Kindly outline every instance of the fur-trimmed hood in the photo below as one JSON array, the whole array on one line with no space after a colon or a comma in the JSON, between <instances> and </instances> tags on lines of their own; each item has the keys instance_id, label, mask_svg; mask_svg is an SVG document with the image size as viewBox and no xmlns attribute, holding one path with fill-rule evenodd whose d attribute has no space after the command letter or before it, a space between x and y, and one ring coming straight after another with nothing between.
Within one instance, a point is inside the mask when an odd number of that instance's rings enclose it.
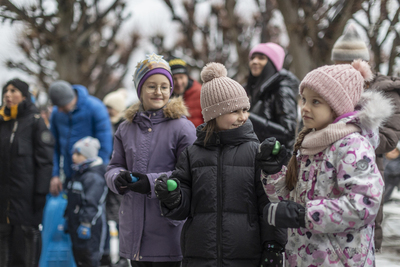
<instances>
[{"instance_id":1,"label":"fur-trimmed hood","mask_svg":"<svg viewBox=\"0 0 400 267\"><path fill-rule=\"evenodd\" d=\"M361 97L356 107L356 111L349 116L347 116L339 120L346 123L350 123L355 124L361 129L361 134L369 140L372 145L376 148L379 144L379 128L382 127L387 120L394 112L395 107L389 98L385 97L383 93L378 91L372 90L368 90L363 92Z\"/></svg>"},{"instance_id":2,"label":"fur-trimmed hood","mask_svg":"<svg viewBox=\"0 0 400 267\"><path fill-rule=\"evenodd\" d=\"M177 119L182 117L183 116L189 117L190 116L187 108L185 105L182 97L175 97L170 99L166 105L162 108L164 116L167 118L173 119ZM125 113L125 117L128 121L132 122L139 110L141 110L142 103L138 102L127 109Z\"/></svg>"}]
</instances>

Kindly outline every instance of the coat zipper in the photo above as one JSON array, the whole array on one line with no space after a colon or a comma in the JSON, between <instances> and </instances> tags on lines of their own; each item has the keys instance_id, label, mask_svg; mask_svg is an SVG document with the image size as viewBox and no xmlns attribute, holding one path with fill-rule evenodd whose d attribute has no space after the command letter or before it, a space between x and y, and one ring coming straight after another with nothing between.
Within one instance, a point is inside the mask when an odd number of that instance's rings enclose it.
<instances>
[{"instance_id":1,"label":"coat zipper","mask_svg":"<svg viewBox=\"0 0 400 267\"><path fill-rule=\"evenodd\" d=\"M12 132L10 138L10 147L11 149L11 144L13 143L16 131L17 131L18 125L18 121L15 121L13 127ZM10 206L10 200L8 197L7 202L7 213L6 217L7 221L7 224L10 224L9 216Z\"/></svg>"},{"instance_id":2,"label":"coat zipper","mask_svg":"<svg viewBox=\"0 0 400 267\"><path fill-rule=\"evenodd\" d=\"M218 154L217 181L217 256L218 262L217 266L222 266L222 249L221 245L222 237L222 205L222 178L221 171L222 173L221 164L222 148L220 145L220 138L218 134L217 133L217 138L216 142L218 146Z\"/></svg>"}]
</instances>

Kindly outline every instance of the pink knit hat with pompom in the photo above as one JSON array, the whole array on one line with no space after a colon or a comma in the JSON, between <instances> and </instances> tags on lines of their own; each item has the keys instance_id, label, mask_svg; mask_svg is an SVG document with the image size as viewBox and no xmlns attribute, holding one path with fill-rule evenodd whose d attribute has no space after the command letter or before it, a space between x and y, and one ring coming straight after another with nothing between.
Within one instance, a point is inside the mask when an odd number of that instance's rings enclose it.
<instances>
[{"instance_id":1,"label":"pink knit hat with pompom","mask_svg":"<svg viewBox=\"0 0 400 267\"><path fill-rule=\"evenodd\" d=\"M245 108L250 109L250 103L245 90L240 84L227 76L227 71L224 65L219 63L211 62L204 67L201 72L201 78L203 82L200 99L203 117L205 122L206 122L219 116L232 112L236 110Z\"/></svg>"},{"instance_id":2,"label":"pink knit hat with pompom","mask_svg":"<svg viewBox=\"0 0 400 267\"><path fill-rule=\"evenodd\" d=\"M364 82L372 79L373 75L370 67L367 62L357 59L359 60L354 60L352 64L345 64L324 66L316 69L307 74L300 84L300 93L301 95L306 87L316 92L325 100L338 116L354 111L354 108L358 102L364 89Z\"/></svg>"}]
</instances>

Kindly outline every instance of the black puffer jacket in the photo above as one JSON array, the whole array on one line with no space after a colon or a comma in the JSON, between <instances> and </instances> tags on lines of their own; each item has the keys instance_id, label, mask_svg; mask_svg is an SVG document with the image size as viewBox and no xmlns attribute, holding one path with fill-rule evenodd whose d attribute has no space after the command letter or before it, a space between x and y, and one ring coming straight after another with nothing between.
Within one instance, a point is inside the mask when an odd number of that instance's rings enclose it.
<instances>
[{"instance_id":1,"label":"black puffer jacket","mask_svg":"<svg viewBox=\"0 0 400 267\"><path fill-rule=\"evenodd\" d=\"M183 266L259 266L263 245L270 241L275 241L284 246L286 239L286 231L279 230L266 224L262 217L263 208L268 202L267 197L263 191L261 182L259 169L255 167L255 154L259 143L254 132L250 119L244 125L236 129L215 133L204 148L205 132L201 131L205 124L200 125L197 129L197 141L183 152L179 159L175 170L171 176L180 179L182 198L180 206L170 211L163 208L163 213L168 217L179 220L187 219L181 234L181 245L183 256Z\"/></svg>"},{"instance_id":2,"label":"black puffer jacket","mask_svg":"<svg viewBox=\"0 0 400 267\"><path fill-rule=\"evenodd\" d=\"M49 191L49 187L52 171L53 163L53 148L54 142L53 137L40 116L37 108L30 102L23 102L19 105L17 118L6 121L0 115L0 223L6 223L16 225L27 225L36 226L42 222L42 214L46 199L46 195Z\"/></svg>"},{"instance_id":3,"label":"black puffer jacket","mask_svg":"<svg viewBox=\"0 0 400 267\"><path fill-rule=\"evenodd\" d=\"M270 76L264 77L260 76L261 80L255 83L254 86L247 85L246 88L251 101L250 118L253 124L256 135L261 142L269 137L276 137L290 152L294 145L297 120L297 106L296 97L298 93L299 81L292 73L284 69Z\"/></svg>"}]
</instances>

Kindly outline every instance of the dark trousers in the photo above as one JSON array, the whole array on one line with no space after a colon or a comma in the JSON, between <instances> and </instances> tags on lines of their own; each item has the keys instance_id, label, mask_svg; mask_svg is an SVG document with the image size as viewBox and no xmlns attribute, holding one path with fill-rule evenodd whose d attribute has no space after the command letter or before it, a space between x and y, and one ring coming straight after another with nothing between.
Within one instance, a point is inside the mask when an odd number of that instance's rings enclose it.
<instances>
[{"instance_id":1,"label":"dark trousers","mask_svg":"<svg viewBox=\"0 0 400 267\"><path fill-rule=\"evenodd\" d=\"M181 262L151 262L133 261L131 259L131 266L134 267L179 267L181 266Z\"/></svg>"},{"instance_id":2,"label":"dark trousers","mask_svg":"<svg viewBox=\"0 0 400 267\"><path fill-rule=\"evenodd\" d=\"M5 267L36 267L38 266L41 250L41 236L40 232L37 227L29 226L18 225L0 224L0 266Z\"/></svg>"}]
</instances>

